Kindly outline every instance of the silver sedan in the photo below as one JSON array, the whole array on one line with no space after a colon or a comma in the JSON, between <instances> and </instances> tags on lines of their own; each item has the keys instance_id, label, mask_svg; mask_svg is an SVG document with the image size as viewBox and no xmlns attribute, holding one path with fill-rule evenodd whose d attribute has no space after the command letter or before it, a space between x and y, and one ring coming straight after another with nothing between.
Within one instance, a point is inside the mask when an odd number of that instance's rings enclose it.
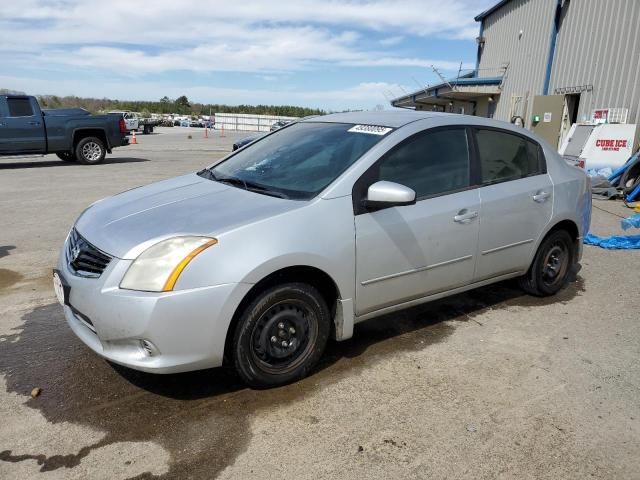
<instances>
[{"instance_id":1,"label":"silver sedan","mask_svg":"<svg viewBox=\"0 0 640 480\"><path fill-rule=\"evenodd\" d=\"M582 253L582 236L588 231L591 207L589 183L584 171L566 164L553 149L527 130L496 121L464 115L395 111L334 114L288 125L227 156L222 162L194 173L134 189L96 203L82 214L67 237L53 278L69 327L95 352L113 362L146 372L168 373L215 367L229 361L248 385L258 387L282 385L307 375L318 361L330 336L339 341L352 337L354 324L380 315L517 276L523 288L532 295L548 296L560 291Z\"/></svg>"}]
</instances>

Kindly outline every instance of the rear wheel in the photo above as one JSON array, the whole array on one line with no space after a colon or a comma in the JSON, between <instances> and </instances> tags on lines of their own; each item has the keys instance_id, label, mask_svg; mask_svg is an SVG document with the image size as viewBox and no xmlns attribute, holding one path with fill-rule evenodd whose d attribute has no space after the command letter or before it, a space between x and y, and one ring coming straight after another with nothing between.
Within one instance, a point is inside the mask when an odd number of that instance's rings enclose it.
<instances>
[{"instance_id":1,"label":"rear wheel","mask_svg":"<svg viewBox=\"0 0 640 480\"><path fill-rule=\"evenodd\" d=\"M80 140L77 145L75 151L76 156L79 162L85 164L96 164L101 162L105 159L106 152L103 141L96 137L85 137Z\"/></svg>"},{"instance_id":2,"label":"rear wheel","mask_svg":"<svg viewBox=\"0 0 640 480\"><path fill-rule=\"evenodd\" d=\"M318 291L312 286L301 283L288 283L273 287L261 293L244 309L236 328L233 343L233 356L235 368L240 376L249 386L259 388L273 387L290 383L306 376L315 365L323 353L330 331L330 316L326 303Z\"/></svg>"},{"instance_id":3,"label":"rear wheel","mask_svg":"<svg viewBox=\"0 0 640 480\"><path fill-rule=\"evenodd\" d=\"M62 160L66 162L76 162L77 160L75 153L65 152L61 152L63 153L57 153L56 155Z\"/></svg>"},{"instance_id":4,"label":"rear wheel","mask_svg":"<svg viewBox=\"0 0 640 480\"><path fill-rule=\"evenodd\" d=\"M537 252L533 262L527 274L520 279L520 285L526 292L536 296L547 296L554 295L566 285L575 259L575 248L573 240L566 230L558 230L551 233L544 239Z\"/></svg>"}]
</instances>

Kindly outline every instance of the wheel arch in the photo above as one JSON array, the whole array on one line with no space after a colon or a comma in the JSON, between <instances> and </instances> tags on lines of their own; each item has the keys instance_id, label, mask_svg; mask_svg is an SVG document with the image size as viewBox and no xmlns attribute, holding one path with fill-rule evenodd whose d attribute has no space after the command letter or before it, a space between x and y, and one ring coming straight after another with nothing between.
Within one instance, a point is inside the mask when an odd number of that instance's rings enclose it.
<instances>
[{"instance_id":1,"label":"wheel arch","mask_svg":"<svg viewBox=\"0 0 640 480\"><path fill-rule=\"evenodd\" d=\"M74 152L75 149L80 140L87 137L95 137L99 139L103 142L105 149L109 153L111 153L111 147L106 134L105 130L100 128L83 128L79 129L75 129L73 133L72 140L72 144Z\"/></svg>"},{"instance_id":2,"label":"wheel arch","mask_svg":"<svg viewBox=\"0 0 640 480\"><path fill-rule=\"evenodd\" d=\"M579 255L582 238L580 232L577 222L573 219L568 218L560 219L550 222L545 230L539 237L533 250L529 262L529 269L541 245L548 236L553 232L560 230L564 230L568 232L574 243L575 252L578 254L574 260L577 261L580 255Z\"/></svg>"},{"instance_id":3,"label":"wheel arch","mask_svg":"<svg viewBox=\"0 0 640 480\"><path fill-rule=\"evenodd\" d=\"M346 328L352 328L352 312L350 316L351 321L349 325L344 326L346 315L343 311L344 307L341 303L341 295L338 285L330 275L318 267L307 265L291 265L274 271L265 276L255 284L244 296L236 308L228 327L225 342L225 361L229 361L234 332L241 315L250 302L267 289L280 284L292 282L300 282L308 284L316 288L326 302L333 320L331 328L333 335L342 340L343 334L340 330Z\"/></svg>"}]
</instances>

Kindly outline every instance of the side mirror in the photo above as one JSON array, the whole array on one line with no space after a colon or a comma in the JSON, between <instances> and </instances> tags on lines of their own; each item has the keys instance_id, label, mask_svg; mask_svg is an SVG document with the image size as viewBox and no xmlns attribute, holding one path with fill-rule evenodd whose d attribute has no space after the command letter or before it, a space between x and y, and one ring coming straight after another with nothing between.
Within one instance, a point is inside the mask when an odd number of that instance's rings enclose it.
<instances>
[{"instance_id":1,"label":"side mirror","mask_svg":"<svg viewBox=\"0 0 640 480\"><path fill-rule=\"evenodd\" d=\"M394 182L384 181L379 181L369 186L366 198L362 200L362 205L368 209L379 209L397 206L401 206L412 205L416 203L416 195L415 191L408 187Z\"/></svg>"}]
</instances>

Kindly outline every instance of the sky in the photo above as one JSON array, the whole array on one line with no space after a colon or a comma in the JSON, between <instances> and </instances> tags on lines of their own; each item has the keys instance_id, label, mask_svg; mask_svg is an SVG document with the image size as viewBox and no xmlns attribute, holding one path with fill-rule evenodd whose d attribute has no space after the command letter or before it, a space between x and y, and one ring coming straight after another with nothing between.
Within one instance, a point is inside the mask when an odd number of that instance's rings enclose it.
<instances>
[{"instance_id":1,"label":"sky","mask_svg":"<svg viewBox=\"0 0 640 480\"><path fill-rule=\"evenodd\" d=\"M275 0L207 0L101 0L1 0L0 5L0 87L18 90L31 94L73 95L124 100L157 100L164 96L174 98L183 95L196 102L230 104L282 104L304 106L332 111L350 109L371 109L379 105L389 108L388 100L440 81L432 66L446 77L456 76L461 64L463 69L474 69L479 25L472 18L497 0Z\"/></svg>"}]
</instances>

